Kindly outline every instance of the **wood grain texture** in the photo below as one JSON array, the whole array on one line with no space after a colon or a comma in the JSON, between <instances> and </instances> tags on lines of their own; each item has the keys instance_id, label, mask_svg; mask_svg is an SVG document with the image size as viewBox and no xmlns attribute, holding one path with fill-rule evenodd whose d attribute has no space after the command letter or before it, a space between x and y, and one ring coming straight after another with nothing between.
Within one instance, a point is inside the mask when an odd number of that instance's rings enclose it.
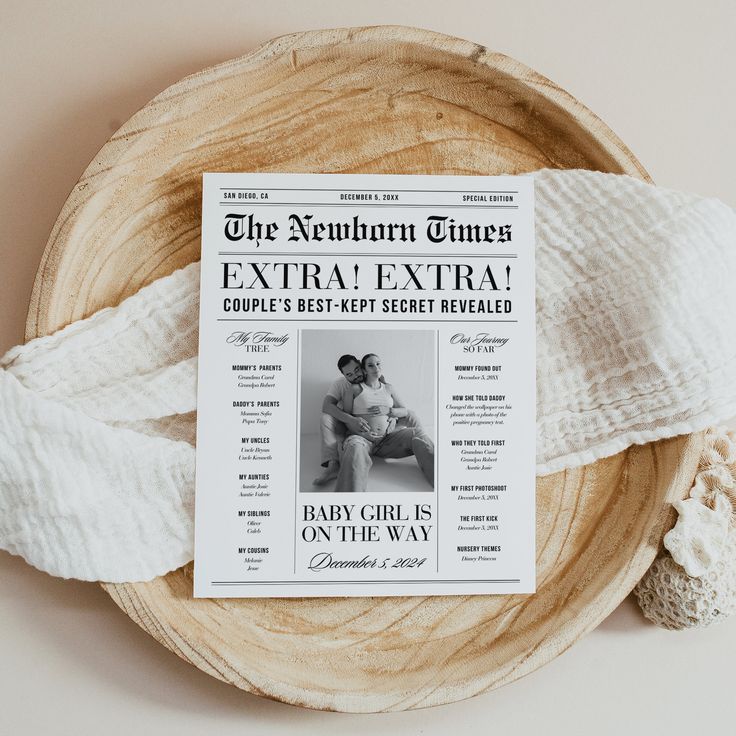
<instances>
[{"instance_id":1,"label":"wood grain texture","mask_svg":"<svg viewBox=\"0 0 736 736\"><path fill-rule=\"evenodd\" d=\"M37 274L27 320L26 338L45 334L121 300L149 282L199 258L202 171L250 171L469 174L519 173L544 167L593 169L648 178L640 164L604 123L557 86L517 62L472 43L416 29L379 27L308 32L276 39L251 54L184 79L157 96L114 135L83 174L56 221ZM511 681L547 662L596 625L625 597L648 567L669 524L668 504L689 489L703 442L701 434L636 447L586 467L537 479L537 594L530 596L472 596L330 599L193 600L190 565L148 583L104 586L121 608L158 641L205 672L248 691L308 707L363 712L417 708L462 699Z\"/></svg>"}]
</instances>

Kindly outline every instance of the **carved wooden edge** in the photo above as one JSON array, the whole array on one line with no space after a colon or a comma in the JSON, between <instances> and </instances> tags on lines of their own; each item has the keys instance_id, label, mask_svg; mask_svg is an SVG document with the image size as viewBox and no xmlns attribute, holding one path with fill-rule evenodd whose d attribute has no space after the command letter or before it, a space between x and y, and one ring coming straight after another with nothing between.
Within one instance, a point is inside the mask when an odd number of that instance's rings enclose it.
<instances>
[{"instance_id":1,"label":"carved wooden edge","mask_svg":"<svg viewBox=\"0 0 736 736\"><path fill-rule=\"evenodd\" d=\"M307 686L299 690L275 681L255 683L210 647L204 654L202 641L190 642L186 622L160 621L134 584L101 584L117 605L144 630L182 659L214 677L253 694L311 709L366 713L411 710L454 702L493 690L529 674L565 651L584 635L598 626L634 588L660 551L662 538L675 519L671 503L686 496L692 485L705 441L705 432L698 432L630 448L598 463L648 464L655 481L647 513L637 517L638 527L649 528L645 544L640 544L637 553L584 605L578 601L577 610L571 614L563 610L555 611L556 634L552 638L543 631L538 643L499 672L481 672L461 683L448 682L423 693L395 695L383 692L349 696L343 693L311 692ZM674 472L661 474L662 467L675 467ZM581 469L561 473L585 471L595 467L596 463ZM289 604L299 606L299 599L292 599ZM595 537L597 526L590 535Z\"/></svg>"},{"instance_id":2,"label":"carved wooden edge","mask_svg":"<svg viewBox=\"0 0 736 736\"><path fill-rule=\"evenodd\" d=\"M125 149L126 137L151 124L168 101L222 78L241 73L268 58L288 54L292 56L302 50L360 43L390 43L413 44L435 51L464 58L526 84L547 100L575 118L617 163L625 173L651 183L651 178L629 149L603 121L582 104L547 78L518 61L469 41L427 30L401 26L377 26L364 28L343 28L301 32L281 36L267 42L250 53L208 68L183 78L157 95L130 118L101 149L84 171L68 197L55 223L44 250L32 289L25 327L25 341L46 333L47 326L43 319L49 305L49 275L57 271L67 246L58 238L63 225L83 203L87 186L85 180L101 170L114 166Z\"/></svg>"},{"instance_id":3,"label":"carved wooden edge","mask_svg":"<svg viewBox=\"0 0 736 736\"><path fill-rule=\"evenodd\" d=\"M61 224L84 203L85 180L101 168L114 166L124 150L126 137L153 121L167 101L221 78L240 73L268 58L288 54L293 58L299 51L348 43L388 43L416 44L437 51L459 56L523 82L547 100L577 120L626 173L646 181L652 180L629 150L602 120L554 83L515 60L468 41L429 31L397 26L346 28L290 34L268 42L248 55L220 64L184 78L158 95L128 120L91 162L68 198L50 235L35 279L28 312L25 335L27 340L45 333L43 317L48 306L48 281L61 263L67 245L59 240ZM333 699L318 699L311 693L284 692L275 681L266 687L249 683L243 673L236 672L213 651L206 653L189 645L186 634L167 622L158 621L133 585L102 585L116 603L142 628L180 657L219 679L260 695L308 707L334 710L385 711L424 707L469 697L510 682L528 673L566 649L583 634L598 625L630 591L646 570L656 554L662 535L672 520L667 507L663 506L650 531L647 546L643 545L628 565L603 588L597 596L598 608L582 622L574 617L565 622L549 646L532 653L494 679L477 678L450 692L441 688L410 703L394 701L379 703L368 695L365 703L356 704L340 696ZM662 501L668 503L683 496L685 481L690 488L699 454L691 449L702 442L702 434L682 438L686 451ZM669 439L645 447L656 447ZM620 455L634 451L632 447Z\"/></svg>"}]
</instances>

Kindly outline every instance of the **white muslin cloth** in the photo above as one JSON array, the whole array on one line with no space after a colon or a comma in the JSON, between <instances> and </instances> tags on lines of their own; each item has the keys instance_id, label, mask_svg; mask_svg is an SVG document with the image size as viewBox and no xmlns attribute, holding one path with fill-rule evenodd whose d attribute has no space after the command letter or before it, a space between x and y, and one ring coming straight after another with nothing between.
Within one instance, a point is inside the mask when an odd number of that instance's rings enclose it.
<instances>
[{"instance_id":1,"label":"white muslin cloth","mask_svg":"<svg viewBox=\"0 0 736 736\"><path fill-rule=\"evenodd\" d=\"M629 177L585 171L544 171L535 173L537 341L537 475L542 475L612 455L632 445L704 429L736 414L736 212L719 201L657 188ZM114 582L148 580L192 560L199 264L193 264L151 284L116 307L103 310L56 333L10 350L0 361L0 546L55 576Z\"/></svg>"}]
</instances>

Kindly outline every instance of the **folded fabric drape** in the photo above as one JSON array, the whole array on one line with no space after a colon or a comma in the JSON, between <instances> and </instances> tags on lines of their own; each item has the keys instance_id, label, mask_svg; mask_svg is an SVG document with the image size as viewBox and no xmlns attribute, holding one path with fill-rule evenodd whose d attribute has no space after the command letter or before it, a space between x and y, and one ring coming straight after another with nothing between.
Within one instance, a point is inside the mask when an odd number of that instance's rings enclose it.
<instances>
[{"instance_id":1,"label":"folded fabric drape","mask_svg":"<svg viewBox=\"0 0 736 736\"><path fill-rule=\"evenodd\" d=\"M591 172L547 170L535 173L537 341L537 475L543 475L612 455L632 445L705 429L736 414L736 212L719 201L661 189L628 177ZM0 547L57 576L115 582L149 580L192 559L197 360L199 264L193 264L148 286L114 308L105 309L58 332L12 349L0 361Z\"/></svg>"}]
</instances>

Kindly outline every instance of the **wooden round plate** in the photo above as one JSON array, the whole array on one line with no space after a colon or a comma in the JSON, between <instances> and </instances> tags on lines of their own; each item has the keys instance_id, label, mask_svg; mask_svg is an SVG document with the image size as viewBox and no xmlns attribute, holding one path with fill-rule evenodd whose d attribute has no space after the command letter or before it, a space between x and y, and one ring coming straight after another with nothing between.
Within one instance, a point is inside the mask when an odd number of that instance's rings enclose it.
<instances>
[{"instance_id":1,"label":"wooden round plate","mask_svg":"<svg viewBox=\"0 0 736 736\"><path fill-rule=\"evenodd\" d=\"M648 178L640 164L603 122L554 84L517 62L472 43L412 28L378 27L301 33L275 39L251 54L183 79L150 102L114 135L83 174L55 223L36 278L26 326L26 338L50 333L105 306L114 305L149 282L199 258L201 174L206 171L347 172L449 174L520 173L545 167L594 169ZM536 595L325 599L193 600L190 565L145 584L105 585L106 590L130 617L168 648L206 672L247 691L314 708L362 712L412 709L462 699L514 680L553 658L609 614L634 586L652 560L669 520L668 503L684 495L694 476L703 436L693 435L633 448L590 466L537 479L537 591Z\"/></svg>"}]
</instances>

